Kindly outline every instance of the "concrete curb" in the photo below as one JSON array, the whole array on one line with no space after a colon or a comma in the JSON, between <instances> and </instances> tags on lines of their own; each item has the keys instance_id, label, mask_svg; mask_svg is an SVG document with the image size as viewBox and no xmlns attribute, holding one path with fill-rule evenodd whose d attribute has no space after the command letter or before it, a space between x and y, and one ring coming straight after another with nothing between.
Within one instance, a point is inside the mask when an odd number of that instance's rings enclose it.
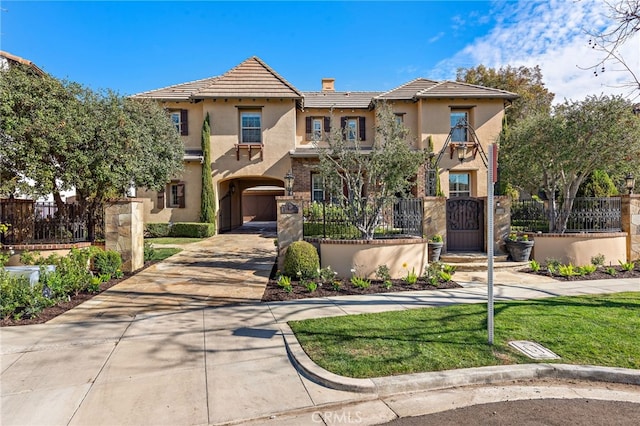
<instances>
[{"instance_id":1,"label":"concrete curb","mask_svg":"<svg viewBox=\"0 0 640 426\"><path fill-rule=\"evenodd\" d=\"M361 393L376 394L381 397L410 392L441 389L474 385L496 384L511 381L549 378L582 380L636 385L640 386L640 370L598 366L542 363L538 364L522 364L493 366L401 375L368 379L360 379L341 376L323 369L310 359L287 324L280 325L288 354L294 367L306 377L315 382L332 389Z\"/></svg>"}]
</instances>

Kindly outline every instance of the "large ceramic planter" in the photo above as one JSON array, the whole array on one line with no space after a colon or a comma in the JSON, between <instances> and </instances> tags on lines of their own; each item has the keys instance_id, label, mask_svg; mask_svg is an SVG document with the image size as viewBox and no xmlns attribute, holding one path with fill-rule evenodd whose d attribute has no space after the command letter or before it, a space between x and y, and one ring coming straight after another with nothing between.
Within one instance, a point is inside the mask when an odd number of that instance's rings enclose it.
<instances>
[{"instance_id":1,"label":"large ceramic planter","mask_svg":"<svg viewBox=\"0 0 640 426\"><path fill-rule=\"evenodd\" d=\"M429 262L438 262L441 254L442 248L444 244L443 242L429 242L428 245L428 258Z\"/></svg>"},{"instance_id":2,"label":"large ceramic planter","mask_svg":"<svg viewBox=\"0 0 640 426\"><path fill-rule=\"evenodd\" d=\"M507 251L508 251L510 259L517 262L524 262L528 261L535 241L518 241L506 240L505 242Z\"/></svg>"}]
</instances>

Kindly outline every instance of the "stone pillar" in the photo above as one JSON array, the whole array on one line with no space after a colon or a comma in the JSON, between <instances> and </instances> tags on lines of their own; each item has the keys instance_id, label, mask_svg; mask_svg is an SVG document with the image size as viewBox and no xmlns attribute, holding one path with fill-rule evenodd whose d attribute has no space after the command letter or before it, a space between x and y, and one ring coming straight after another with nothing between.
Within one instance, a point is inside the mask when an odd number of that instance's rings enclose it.
<instances>
[{"instance_id":1,"label":"stone pillar","mask_svg":"<svg viewBox=\"0 0 640 426\"><path fill-rule=\"evenodd\" d=\"M446 217L446 197L425 197L423 200L423 236L429 239L436 234L440 234L443 238L444 243L443 250L446 253L446 232L447 228Z\"/></svg>"},{"instance_id":2,"label":"stone pillar","mask_svg":"<svg viewBox=\"0 0 640 426\"><path fill-rule=\"evenodd\" d=\"M144 228L143 213L143 199L133 198L114 200L105 208L105 250L115 250L121 254L123 263L122 268L122 272L131 272L141 268L144 264L144 245L143 234Z\"/></svg>"},{"instance_id":3,"label":"stone pillar","mask_svg":"<svg viewBox=\"0 0 640 426\"><path fill-rule=\"evenodd\" d=\"M493 234L494 242L494 254L503 254L507 253L504 243L504 240L510 232L511 215L510 214L512 202L511 198L507 196L494 196L494 230Z\"/></svg>"},{"instance_id":4,"label":"stone pillar","mask_svg":"<svg viewBox=\"0 0 640 426\"><path fill-rule=\"evenodd\" d=\"M621 225L622 231L627 233L627 241L626 245L627 257L627 262L640 259L640 195L634 194L630 195L621 196Z\"/></svg>"},{"instance_id":5,"label":"stone pillar","mask_svg":"<svg viewBox=\"0 0 640 426\"><path fill-rule=\"evenodd\" d=\"M278 269L282 270L285 252L288 247L292 242L302 240L303 238L303 208L301 199L290 196L276 196L277 212L278 253Z\"/></svg>"}]
</instances>

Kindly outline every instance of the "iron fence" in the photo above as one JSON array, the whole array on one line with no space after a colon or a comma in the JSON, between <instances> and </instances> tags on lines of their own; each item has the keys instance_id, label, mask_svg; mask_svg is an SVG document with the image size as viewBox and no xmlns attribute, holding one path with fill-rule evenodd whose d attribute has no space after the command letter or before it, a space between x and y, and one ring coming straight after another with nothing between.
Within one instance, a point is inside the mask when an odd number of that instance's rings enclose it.
<instances>
[{"instance_id":1,"label":"iron fence","mask_svg":"<svg viewBox=\"0 0 640 426\"><path fill-rule=\"evenodd\" d=\"M621 228L621 197L582 197L574 199L572 209L569 215L565 232L571 233L584 232L619 232ZM511 226L513 230L535 232L549 232L550 216L549 203L535 200L519 200L512 203L511 210Z\"/></svg>"},{"instance_id":2,"label":"iron fence","mask_svg":"<svg viewBox=\"0 0 640 426\"><path fill-rule=\"evenodd\" d=\"M354 239L361 238L362 234L348 214L348 207L329 202L304 201L303 206L303 233L305 237L345 239ZM385 204L378 217L378 225L375 230L375 237L422 236L423 208L422 199L412 198L400 198Z\"/></svg>"},{"instance_id":3,"label":"iron fence","mask_svg":"<svg viewBox=\"0 0 640 426\"><path fill-rule=\"evenodd\" d=\"M64 212L59 210L56 204L52 202L36 202L32 200L12 199L1 199L0 204L0 222L9 225L8 231L0 235L0 242L5 245L14 244L71 243L75 242L90 241L104 237L103 213L101 211L93 217L86 213L81 212L79 206L75 204L66 204Z\"/></svg>"}]
</instances>

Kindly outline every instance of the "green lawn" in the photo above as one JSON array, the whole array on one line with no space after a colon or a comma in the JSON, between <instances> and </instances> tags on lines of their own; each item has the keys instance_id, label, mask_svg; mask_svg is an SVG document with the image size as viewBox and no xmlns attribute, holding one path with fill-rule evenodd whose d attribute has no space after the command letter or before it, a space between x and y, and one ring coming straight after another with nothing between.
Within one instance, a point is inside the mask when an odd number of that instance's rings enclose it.
<instances>
[{"instance_id":1,"label":"green lawn","mask_svg":"<svg viewBox=\"0 0 640 426\"><path fill-rule=\"evenodd\" d=\"M640 369L640 291L607 295L565 297L495 303L495 336L493 348L487 344L486 304L457 305L439 308L432 308L295 321L289 323L307 354L320 366L339 375L354 377L373 377L481 366L536 362L508 347L507 342L513 340L528 340L538 342L562 357L557 362L573 364L586 364Z\"/></svg>"},{"instance_id":2,"label":"green lawn","mask_svg":"<svg viewBox=\"0 0 640 426\"><path fill-rule=\"evenodd\" d=\"M165 259L169 257L182 251L184 249L178 248L154 248L153 254L150 259L152 261L160 261Z\"/></svg>"},{"instance_id":3,"label":"green lawn","mask_svg":"<svg viewBox=\"0 0 640 426\"><path fill-rule=\"evenodd\" d=\"M178 237L159 237L157 238L145 238L145 242L148 242L152 244L186 244L190 243L199 242L206 238L200 238Z\"/></svg>"}]
</instances>

